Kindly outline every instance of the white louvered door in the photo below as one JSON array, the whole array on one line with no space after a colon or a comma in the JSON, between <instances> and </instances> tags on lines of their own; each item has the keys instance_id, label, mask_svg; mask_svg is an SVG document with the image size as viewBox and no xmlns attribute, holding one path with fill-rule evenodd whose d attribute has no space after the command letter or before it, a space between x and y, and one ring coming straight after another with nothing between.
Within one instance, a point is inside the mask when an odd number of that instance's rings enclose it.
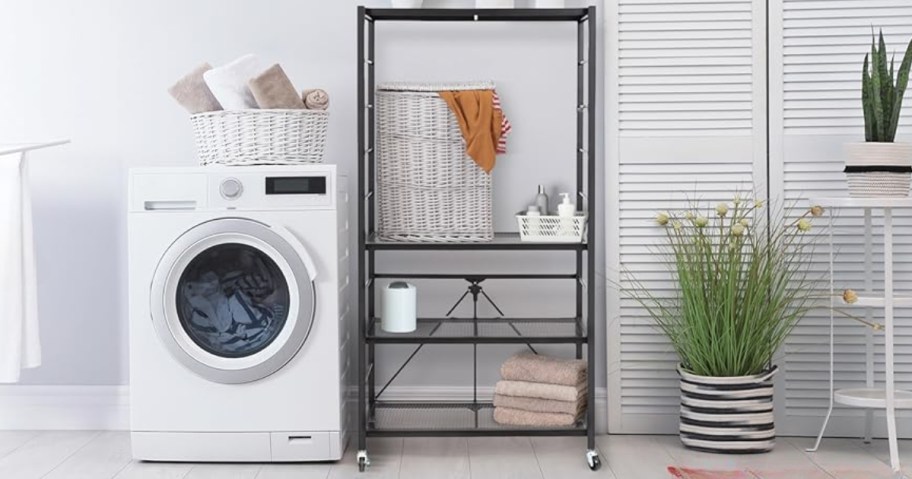
<instances>
[{"instance_id":1,"label":"white louvered door","mask_svg":"<svg viewBox=\"0 0 912 479\"><path fill-rule=\"evenodd\" d=\"M912 35L912 0L770 0L770 182L774 194L803 205L808 196L847 196L842 149L843 143L865 140L860 98L861 66L865 52L870 50L871 28L883 28L888 46L897 51L897 65ZM779 434L812 435L818 432L828 404L828 312L821 311L801 323L785 347L782 380L776 389ZM870 330L851 320L837 317L836 387L866 387L866 362L874 363L876 384L883 386L882 335L875 333L874 349L865 347ZM837 293L844 288L865 289L865 272L862 212L846 210L837 217L834 232L838 254L835 266ZM895 273L897 294L912 294L912 212L895 212ZM896 376L898 388L912 389L912 308L896 309ZM858 436L864 433L864 411L837 407L827 431L829 435ZM899 140L912 141L912 95L907 94ZM905 414L899 422L900 436L912 436L912 416ZM875 277L882 275L882 248L876 246L872 266ZM874 420L874 437L886 435L882 420ZM875 234L880 234L881 217L874 215ZM826 271L825 255L818 256L820 270ZM870 285L876 290L881 287L881 280ZM880 314L872 314L872 319L881 322Z\"/></svg>"},{"instance_id":2,"label":"white louvered door","mask_svg":"<svg viewBox=\"0 0 912 479\"><path fill-rule=\"evenodd\" d=\"M766 188L766 135L765 4L749 0L621 0L607 3L606 48L607 107L606 132L607 192L608 358L609 426L611 433L673 433L678 430L679 394L674 352L640 306L624 297L621 271L631 271L656 293L669 293L672 287L665 266L657 261L650 246L662 238L653 219L657 211L684 207L690 199L711 202L729 200L735 188L749 194L757 187Z\"/></svg>"}]
</instances>

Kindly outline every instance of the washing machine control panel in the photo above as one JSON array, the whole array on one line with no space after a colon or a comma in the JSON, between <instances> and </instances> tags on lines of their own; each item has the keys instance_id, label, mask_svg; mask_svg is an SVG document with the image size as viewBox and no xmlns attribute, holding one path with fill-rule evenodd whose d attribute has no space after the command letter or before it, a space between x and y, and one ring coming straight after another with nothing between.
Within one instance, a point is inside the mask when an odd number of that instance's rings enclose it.
<instances>
[{"instance_id":1,"label":"washing machine control panel","mask_svg":"<svg viewBox=\"0 0 912 479\"><path fill-rule=\"evenodd\" d=\"M335 175L333 170L308 172L282 171L244 171L241 167L231 171L214 172L209 177L209 203L210 207L238 210L257 209L316 208L334 207L335 199L331 193L334 189Z\"/></svg>"}]
</instances>

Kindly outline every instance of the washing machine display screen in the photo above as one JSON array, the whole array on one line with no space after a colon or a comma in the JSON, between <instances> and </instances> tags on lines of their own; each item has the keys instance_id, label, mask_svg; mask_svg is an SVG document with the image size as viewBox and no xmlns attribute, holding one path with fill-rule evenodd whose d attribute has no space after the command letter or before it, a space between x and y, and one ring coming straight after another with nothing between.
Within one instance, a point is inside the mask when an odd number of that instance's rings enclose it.
<instances>
[{"instance_id":1,"label":"washing machine display screen","mask_svg":"<svg viewBox=\"0 0 912 479\"><path fill-rule=\"evenodd\" d=\"M285 325L290 303L288 284L280 269L272 259L258 249L247 245L230 243L218 245L205 250L191 261L180 277L177 295L177 305L180 322L184 330L197 345L208 352L221 357L234 358L250 356L262 350L274 341Z\"/></svg>"}]
</instances>

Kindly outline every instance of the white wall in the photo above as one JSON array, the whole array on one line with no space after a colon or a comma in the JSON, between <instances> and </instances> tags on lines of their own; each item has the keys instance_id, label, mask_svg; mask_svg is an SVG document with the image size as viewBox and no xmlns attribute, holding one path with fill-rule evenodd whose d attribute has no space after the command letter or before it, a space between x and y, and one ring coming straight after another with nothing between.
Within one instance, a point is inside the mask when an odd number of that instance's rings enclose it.
<instances>
[{"instance_id":1,"label":"white wall","mask_svg":"<svg viewBox=\"0 0 912 479\"><path fill-rule=\"evenodd\" d=\"M319 86L330 91L332 116L326 160L354 172L356 157L355 1L155 0L146 2L106 0L40 0L5 2L0 21L0 142L70 137L72 145L34 155L33 174L36 232L39 261L41 330L44 349L44 366L24 373L24 385L120 385L128 383L126 342L125 175L130 166L194 165L195 157L187 115L164 91L174 80L204 60L219 65L249 51L282 64L298 87ZM486 78L496 80L514 129L508 155L500 159L495 175L496 223L500 229L515 228L511 214L531 202L537 182L565 191L571 184L574 141L575 29L573 25L432 24L378 27L378 79L436 80ZM451 347L425 356L422 366L403 375L401 385L469 385L468 347ZM489 291L510 315L561 307L552 286L491 284ZM464 289L458 282L436 288L424 287L424 309L439 315ZM493 384L500 360L512 350L485 348L480 370L482 383ZM388 374L405 351L392 349L382 361L380 373ZM408 264L427 264L427 257L391 257L397 270ZM492 255L469 265L507 265L500 255ZM468 263L433 256L434 265L459 267ZM430 6L468 6L471 2L428 0ZM553 271L565 263L549 256L541 267ZM508 264L529 268L529 258ZM600 311L604 308L603 288L598 286ZM387 2L373 1L370 6L385 6Z\"/></svg>"}]
</instances>

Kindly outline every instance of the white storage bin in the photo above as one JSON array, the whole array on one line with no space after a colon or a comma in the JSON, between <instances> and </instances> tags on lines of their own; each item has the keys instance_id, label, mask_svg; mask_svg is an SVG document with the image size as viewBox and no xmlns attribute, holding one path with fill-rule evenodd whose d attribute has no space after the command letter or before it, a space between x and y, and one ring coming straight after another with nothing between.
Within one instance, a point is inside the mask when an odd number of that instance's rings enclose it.
<instances>
[{"instance_id":1,"label":"white storage bin","mask_svg":"<svg viewBox=\"0 0 912 479\"><path fill-rule=\"evenodd\" d=\"M518 222L521 241L530 242L561 243L582 243L585 236L587 219L586 213L579 213L573 217L564 217L552 215L546 216L527 216L523 214L516 215Z\"/></svg>"}]
</instances>

